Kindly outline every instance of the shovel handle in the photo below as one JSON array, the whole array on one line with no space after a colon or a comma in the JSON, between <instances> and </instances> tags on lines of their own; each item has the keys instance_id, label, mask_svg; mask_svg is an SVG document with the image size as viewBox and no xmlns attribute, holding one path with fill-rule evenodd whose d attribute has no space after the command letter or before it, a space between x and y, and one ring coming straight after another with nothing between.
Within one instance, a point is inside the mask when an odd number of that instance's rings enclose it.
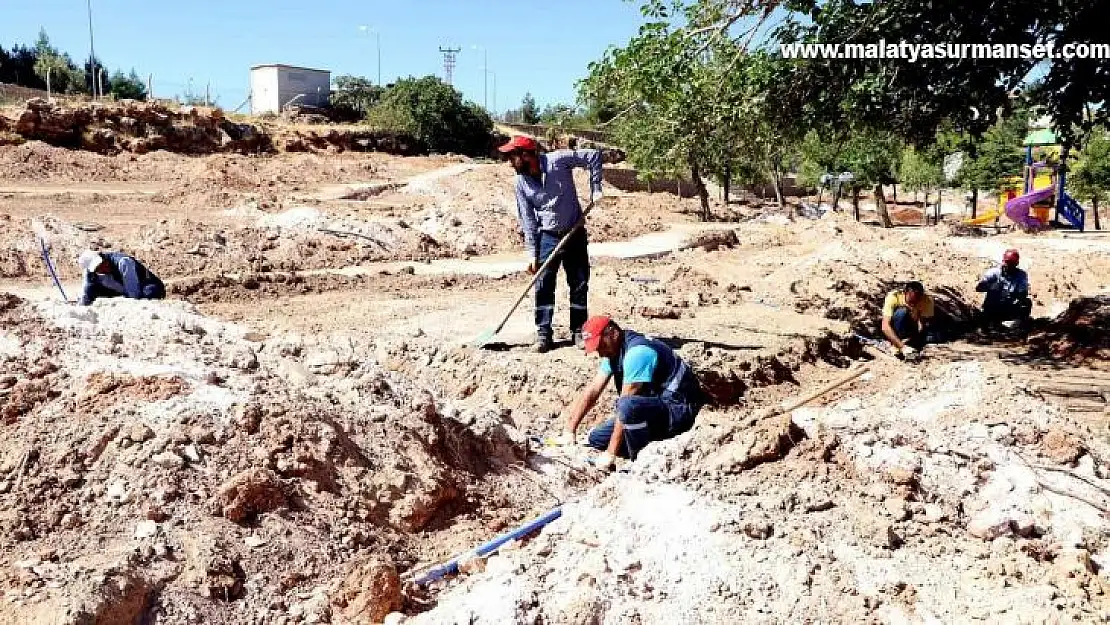
<instances>
[{"instance_id":1,"label":"shovel handle","mask_svg":"<svg viewBox=\"0 0 1110 625\"><path fill-rule=\"evenodd\" d=\"M543 264L539 267L526 287L521 294L496 327L492 334L498 334L540 277L563 250L571 237L584 225L587 217L595 204L591 201L587 207L582 211L582 215L574 225L562 238Z\"/></svg>"},{"instance_id":2,"label":"shovel handle","mask_svg":"<svg viewBox=\"0 0 1110 625\"><path fill-rule=\"evenodd\" d=\"M39 239L42 256L47 269L52 278L54 283L61 294L64 301L68 304L70 301L61 284L53 264L49 256L48 249L44 238L40 235Z\"/></svg>"}]
</instances>

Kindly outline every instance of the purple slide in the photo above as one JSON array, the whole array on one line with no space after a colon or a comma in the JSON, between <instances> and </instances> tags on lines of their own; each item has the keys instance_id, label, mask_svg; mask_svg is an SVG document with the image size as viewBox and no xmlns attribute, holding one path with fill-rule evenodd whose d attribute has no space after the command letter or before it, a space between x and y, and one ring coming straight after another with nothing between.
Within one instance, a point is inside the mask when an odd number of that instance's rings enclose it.
<instances>
[{"instance_id":1,"label":"purple slide","mask_svg":"<svg viewBox=\"0 0 1110 625\"><path fill-rule=\"evenodd\" d=\"M1051 198L1055 195L1055 186L1050 186L1014 198L1008 201L1005 206L1005 212L1008 218L1024 229L1035 229L1042 228L1046 225L1038 219L1029 215L1030 208L1035 204Z\"/></svg>"}]
</instances>

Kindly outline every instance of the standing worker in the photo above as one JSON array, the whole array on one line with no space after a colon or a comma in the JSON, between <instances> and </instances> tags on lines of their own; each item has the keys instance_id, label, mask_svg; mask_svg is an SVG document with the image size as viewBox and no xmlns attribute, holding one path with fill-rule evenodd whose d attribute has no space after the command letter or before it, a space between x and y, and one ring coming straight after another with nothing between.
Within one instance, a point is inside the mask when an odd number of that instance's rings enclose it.
<instances>
[{"instance_id":1,"label":"standing worker","mask_svg":"<svg viewBox=\"0 0 1110 625\"><path fill-rule=\"evenodd\" d=\"M591 461L594 465L604 469L612 468L617 457L635 460L639 452L651 442L668 439L691 429L705 399L697 376L670 347L659 341L620 327L607 316L596 316L589 319L583 326L584 346L586 353L596 352L602 359L598 373L573 403L564 410L565 428L556 440L560 444L573 444L578 425L594 406L611 377L619 396L615 407L616 417L608 419L589 432L588 445L602 452Z\"/></svg>"},{"instance_id":2,"label":"standing worker","mask_svg":"<svg viewBox=\"0 0 1110 625\"><path fill-rule=\"evenodd\" d=\"M912 281L905 284L903 288L889 292L885 298L882 313L882 329L883 333L896 350L897 355L910 360L916 359L918 350L922 349L926 341L926 329L934 315L934 298L926 293L923 286L919 281Z\"/></svg>"},{"instance_id":3,"label":"standing worker","mask_svg":"<svg viewBox=\"0 0 1110 625\"><path fill-rule=\"evenodd\" d=\"M80 255L78 263L84 273L83 294L79 302L81 306L88 306L98 298L122 296L133 299L161 299L165 297L165 288L163 282L139 261L130 255L117 252L107 252L103 253L87 250Z\"/></svg>"},{"instance_id":4,"label":"standing worker","mask_svg":"<svg viewBox=\"0 0 1110 625\"><path fill-rule=\"evenodd\" d=\"M976 287L976 291L986 293L982 307L982 319L986 327L1000 322L1009 328L1027 322L1030 317L1032 304L1028 294L1029 284L1027 273L1018 267L1020 259L1017 249L1008 249L1003 253L1002 264L988 270L982 277Z\"/></svg>"},{"instance_id":5,"label":"standing worker","mask_svg":"<svg viewBox=\"0 0 1110 625\"><path fill-rule=\"evenodd\" d=\"M602 153L596 149L562 150L541 154L536 140L523 136L516 136L498 149L505 154L516 172L515 192L518 215L530 261L528 272L533 275L583 215L573 180L573 168L589 168L591 203L600 201L602 194ZM590 270L586 229L582 227L572 235L558 258L550 264L535 284L535 321L537 329L536 353L545 353L554 347L552 324L554 316L556 283L559 264L563 265L570 293L570 328L575 345L582 348L581 329L588 316L587 297Z\"/></svg>"}]
</instances>

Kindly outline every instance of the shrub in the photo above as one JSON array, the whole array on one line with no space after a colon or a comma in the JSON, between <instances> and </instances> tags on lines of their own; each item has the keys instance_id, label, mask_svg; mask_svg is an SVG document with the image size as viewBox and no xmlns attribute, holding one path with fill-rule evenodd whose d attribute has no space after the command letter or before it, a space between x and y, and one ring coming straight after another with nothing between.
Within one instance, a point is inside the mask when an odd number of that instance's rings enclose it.
<instances>
[{"instance_id":1,"label":"shrub","mask_svg":"<svg viewBox=\"0 0 1110 625\"><path fill-rule=\"evenodd\" d=\"M488 114L474 103L464 102L460 92L432 75L418 79L410 77L399 81L386 90L379 103L372 107L367 116L367 121L379 128L410 133L432 151L442 153L451 152L477 156L488 155L493 124Z\"/></svg>"}]
</instances>

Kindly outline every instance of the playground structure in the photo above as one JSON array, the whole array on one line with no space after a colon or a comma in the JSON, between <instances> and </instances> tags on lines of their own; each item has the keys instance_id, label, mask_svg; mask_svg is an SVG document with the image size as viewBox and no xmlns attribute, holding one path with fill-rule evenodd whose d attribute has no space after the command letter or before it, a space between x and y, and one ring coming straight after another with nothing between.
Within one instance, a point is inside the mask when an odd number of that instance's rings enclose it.
<instances>
[{"instance_id":1,"label":"playground structure","mask_svg":"<svg viewBox=\"0 0 1110 625\"><path fill-rule=\"evenodd\" d=\"M1024 141L1025 159L1022 176L1008 178L1000 189L999 207L973 219L964 220L967 225L981 225L989 223L1004 215L1021 228L1028 231L1037 231L1053 226L1060 227L1064 225L1061 220L1082 232L1085 226L1085 209L1066 192L1066 169L1060 166L1060 150L1054 133L1047 128L1030 133ZM1034 158L1034 148L1039 148L1038 160Z\"/></svg>"},{"instance_id":2,"label":"playground structure","mask_svg":"<svg viewBox=\"0 0 1110 625\"><path fill-rule=\"evenodd\" d=\"M984 225L996 222L1001 216L1005 214L1006 203L1024 192L1024 179L1020 176L1012 176L1005 179L999 189L999 195L997 207L991 209L984 212L976 217L966 219L962 222L966 225ZM1037 186L1044 186L1038 183Z\"/></svg>"},{"instance_id":3,"label":"playground structure","mask_svg":"<svg viewBox=\"0 0 1110 625\"><path fill-rule=\"evenodd\" d=\"M1015 224L1026 230L1038 230L1054 225L1058 227L1063 226L1061 219L1080 231L1085 229L1085 210L1066 191L1066 168L1061 160L1054 133L1048 128L1031 133L1024 142L1025 148L1024 185L1023 194L1006 202L1005 213ZM1034 148L1043 148L1044 160L1034 160ZM1055 214L1050 221L1049 214L1054 208Z\"/></svg>"}]
</instances>

